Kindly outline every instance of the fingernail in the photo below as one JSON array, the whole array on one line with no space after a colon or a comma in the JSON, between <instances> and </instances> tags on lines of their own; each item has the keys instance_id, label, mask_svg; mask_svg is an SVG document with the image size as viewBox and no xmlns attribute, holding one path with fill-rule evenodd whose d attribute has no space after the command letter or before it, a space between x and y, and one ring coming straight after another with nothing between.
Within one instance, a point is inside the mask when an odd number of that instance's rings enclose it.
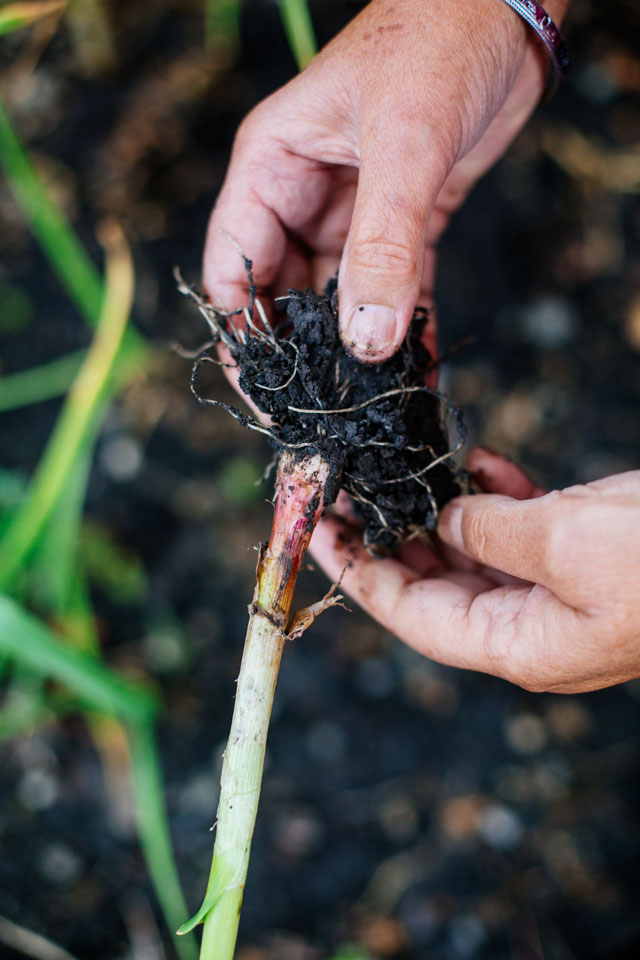
<instances>
[{"instance_id":1,"label":"fingernail","mask_svg":"<svg viewBox=\"0 0 640 960\"><path fill-rule=\"evenodd\" d=\"M460 550L464 550L464 545L462 535L462 516L463 512L462 507L453 504L446 507L441 516L440 522L438 526L438 533L446 543Z\"/></svg>"},{"instance_id":2,"label":"fingernail","mask_svg":"<svg viewBox=\"0 0 640 960\"><path fill-rule=\"evenodd\" d=\"M353 312L344 331L343 338L347 347L352 347L356 353L371 356L388 350L396 345L396 319L394 310L386 306L371 304L364 304L357 307Z\"/></svg>"}]
</instances>

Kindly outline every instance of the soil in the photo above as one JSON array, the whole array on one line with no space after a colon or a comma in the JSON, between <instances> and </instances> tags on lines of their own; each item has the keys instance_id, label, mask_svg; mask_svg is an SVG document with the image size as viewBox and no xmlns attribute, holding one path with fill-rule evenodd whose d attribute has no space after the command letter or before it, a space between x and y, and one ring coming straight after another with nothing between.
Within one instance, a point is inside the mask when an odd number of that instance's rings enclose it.
<instances>
[{"instance_id":1,"label":"soil","mask_svg":"<svg viewBox=\"0 0 640 960\"><path fill-rule=\"evenodd\" d=\"M371 957L402 960L632 960L640 955L638 863L640 859L640 688L637 682L582 696L533 695L490 677L440 667L416 655L360 613L328 612L286 650L276 695L263 791L240 930L239 960L325 960L359 942ZM190 910L198 907L209 869L219 776L255 571L255 554L246 547L263 539L273 513L259 480L271 455L264 437L198 406L188 390L190 364L164 349L172 341L198 346L202 327L175 288L172 266L198 278L205 227L241 116L295 73L273 0L246 0L238 56L203 50L201 6L193 0L105 4L114 39L112 66L80 58L72 31L63 29L35 63L10 37L0 43L8 108L96 262L95 224L105 212L124 218L135 249L137 286L134 322L167 356L146 380L132 385L110 412L92 470L87 516L119 548L122 570L92 571L103 653L111 666L154 678L164 703L159 735L176 854ZM471 443L482 441L513 457L550 489L640 466L640 199L636 188L640 111L637 5L630 0L580 1L567 30L574 69L563 91L533 118L502 162L480 183L441 241L437 290L441 349L471 334L477 341L441 370L440 388L466 411ZM158 960L172 955L118 779L106 777L83 718L76 716L29 731L3 745L0 769L0 914L54 940L80 960ZM6 191L0 189L1 365L4 374L50 360L87 344L91 335L49 269ZM34 468L60 406L53 401L2 415L0 500L3 507L19 494L20 480ZM322 43L359 9L347 0L315 0L311 10ZM312 604L327 591L326 578L308 571L300 577L297 606ZM201 391L235 404L217 372ZM122 597L137 568L144 588ZM23 957L0 944L3 959Z\"/></svg>"},{"instance_id":2,"label":"soil","mask_svg":"<svg viewBox=\"0 0 640 960\"><path fill-rule=\"evenodd\" d=\"M289 290L285 315L265 328L255 310L250 261L246 260L252 298L244 333L238 334L237 317L220 314L209 305L207 315L219 341L224 340L238 371L240 388L272 422L267 429L229 404L205 399L193 388L201 402L224 406L241 424L267 434L278 452L288 449L301 458L318 453L332 466L324 497L327 506L333 503L341 487L352 497L363 521L363 541L372 552L387 553L407 538L436 527L439 510L461 491L458 469L451 458L462 446L466 433L461 411L424 383L437 364L423 343L429 313L417 310L401 349L390 360L378 365L360 363L345 350L338 335L337 283L333 280L323 296L311 291ZM448 408L452 413L459 437L451 449L441 410ZM192 383L203 361L213 358L207 354L196 361Z\"/></svg>"}]
</instances>

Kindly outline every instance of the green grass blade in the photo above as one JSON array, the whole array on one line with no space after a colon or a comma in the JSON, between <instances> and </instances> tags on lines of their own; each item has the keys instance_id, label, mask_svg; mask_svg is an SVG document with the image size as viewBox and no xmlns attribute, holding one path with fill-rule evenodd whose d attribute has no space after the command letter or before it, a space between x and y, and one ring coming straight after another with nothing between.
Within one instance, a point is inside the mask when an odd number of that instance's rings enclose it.
<instances>
[{"instance_id":1,"label":"green grass blade","mask_svg":"<svg viewBox=\"0 0 640 960\"><path fill-rule=\"evenodd\" d=\"M82 523L83 508L91 464L95 435L102 418L96 417L90 435L86 437L71 466L56 505L37 542L29 567L30 599L38 611L46 614L53 613L57 620L66 616L74 597L78 563L78 552Z\"/></svg>"},{"instance_id":2,"label":"green grass blade","mask_svg":"<svg viewBox=\"0 0 640 960\"><path fill-rule=\"evenodd\" d=\"M308 7L307 0L279 0L279 7L286 35L291 49L299 69L302 70L313 58L316 54L318 49L315 34Z\"/></svg>"},{"instance_id":3,"label":"green grass blade","mask_svg":"<svg viewBox=\"0 0 640 960\"><path fill-rule=\"evenodd\" d=\"M86 350L81 350L47 363L1 377L0 378L0 413L9 411L57 397L67 392L86 355Z\"/></svg>"},{"instance_id":4,"label":"green grass blade","mask_svg":"<svg viewBox=\"0 0 640 960\"><path fill-rule=\"evenodd\" d=\"M0 591L6 591L22 568L63 492L79 452L102 410L108 382L123 338L133 295L133 268L129 251L123 236L114 223L116 234L107 239L107 274L104 303L98 329L83 365L69 393L25 499L9 523L0 542Z\"/></svg>"},{"instance_id":5,"label":"green grass blade","mask_svg":"<svg viewBox=\"0 0 640 960\"><path fill-rule=\"evenodd\" d=\"M238 50L240 42L240 24L242 0L205 0L205 41L207 49L215 51L221 51L231 59Z\"/></svg>"},{"instance_id":6,"label":"green grass blade","mask_svg":"<svg viewBox=\"0 0 640 960\"><path fill-rule=\"evenodd\" d=\"M60 11L64 8L66 0L31 0L31 2L20 2L8 3L0 7L0 36L28 26L52 14Z\"/></svg>"},{"instance_id":7,"label":"green grass blade","mask_svg":"<svg viewBox=\"0 0 640 960\"><path fill-rule=\"evenodd\" d=\"M77 701L68 694L52 693L46 690L44 678L36 677L33 673L16 671L12 678L10 687L3 697L3 706L0 712L0 742L33 733L46 724L50 724L64 716L78 711Z\"/></svg>"},{"instance_id":8,"label":"green grass blade","mask_svg":"<svg viewBox=\"0 0 640 960\"><path fill-rule=\"evenodd\" d=\"M20 140L14 128L4 105L0 99L0 161L9 185L26 217L35 236L66 290L89 322L95 326L100 314L103 292L100 274L79 242L60 209L49 195Z\"/></svg>"},{"instance_id":9,"label":"green grass blade","mask_svg":"<svg viewBox=\"0 0 640 960\"><path fill-rule=\"evenodd\" d=\"M76 568L73 576L67 604L65 609L60 612L60 627L68 644L77 649L97 655L100 650L98 633L95 616L86 579L82 573Z\"/></svg>"},{"instance_id":10,"label":"green grass blade","mask_svg":"<svg viewBox=\"0 0 640 960\"><path fill-rule=\"evenodd\" d=\"M52 718L46 703L46 694L44 680L41 676L34 675L30 670L14 663L7 689L3 691L2 706L0 713L0 739L7 739L29 729L35 729L39 722Z\"/></svg>"},{"instance_id":11,"label":"green grass blade","mask_svg":"<svg viewBox=\"0 0 640 960\"><path fill-rule=\"evenodd\" d=\"M149 725L136 725L129 728L134 800L139 834L149 873L164 914L173 936L176 951L181 960L196 960L198 953L197 943L193 935L179 936L175 933L187 912L173 855L158 756L153 731Z\"/></svg>"},{"instance_id":12,"label":"green grass blade","mask_svg":"<svg viewBox=\"0 0 640 960\"><path fill-rule=\"evenodd\" d=\"M93 654L73 649L36 618L28 613L10 597L0 595L0 652L39 676L54 679L74 693L80 703L97 712L114 715L131 722L147 722L157 711L157 700L149 690L120 676L99 662Z\"/></svg>"}]
</instances>

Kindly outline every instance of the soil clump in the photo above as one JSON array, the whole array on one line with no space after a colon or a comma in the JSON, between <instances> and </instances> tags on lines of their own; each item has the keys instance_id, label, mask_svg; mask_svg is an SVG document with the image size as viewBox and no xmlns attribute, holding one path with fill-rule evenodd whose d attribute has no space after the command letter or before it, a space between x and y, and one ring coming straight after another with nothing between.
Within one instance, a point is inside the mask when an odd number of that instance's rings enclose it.
<instances>
[{"instance_id":1,"label":"soil clump","mask_svg":"<svg viewBox=\"0 0 640 960\"><path fill-rule=\"evenodd\" d=\"M311 291L289 290L282 317L272 326L257 298L251 277L251 261L245 261L250 280L251 297L247 309L228 314L219 311L194 289L178 279L181 291L195 300L213 332L212 345L224 342L238 371L240 388L272 422L267 427L231 405L202 397L195 386L198 370L204 362L221 362L206 352L196 359L191 385L200 402L222 406L243 425L266 434L278 453L288 449L303 458L319 452L332 466L324 503L332 503L342 487L352 498L363 519L363 541L372 552L384 554L412 536L436 527L439 510L462 491L463 476L451 459L464 442L465 428L460 410L425 383L425 376L438 365L422 341L429 316L426 310L417 308L405 341L393 357L378 365L360 363L345 350L338 335L337 282L332 280L323 295ZM452 446L448 438L448 421L453 418L458 437ZM246 323L242 331L238 321Z\"/></svg>"}]
</instances>

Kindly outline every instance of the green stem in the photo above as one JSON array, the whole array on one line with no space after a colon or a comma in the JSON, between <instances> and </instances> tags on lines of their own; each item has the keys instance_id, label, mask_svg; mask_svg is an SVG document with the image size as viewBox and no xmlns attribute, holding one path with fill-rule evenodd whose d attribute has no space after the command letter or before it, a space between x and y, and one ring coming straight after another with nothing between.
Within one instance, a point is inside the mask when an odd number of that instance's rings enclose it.
<instances>
[{"instance_id":1,"label":"green stem","mask_svg":"<svg viewBox=\"0 0 640 960\"><path fill-rule=\"evenodd\" d=\"M268 728L279 668L297 575L314 527L322 511L324 486L330 469L319 455L297 463L288 453L281 457L276 484L276 506L271 539L258 564L256 590L252 605L237 688L231 730L224 757L213 862L203 907L183 931L204 919L201 960L233 960L239 917L260 793Z\"/></svg>"}]
</instances>

